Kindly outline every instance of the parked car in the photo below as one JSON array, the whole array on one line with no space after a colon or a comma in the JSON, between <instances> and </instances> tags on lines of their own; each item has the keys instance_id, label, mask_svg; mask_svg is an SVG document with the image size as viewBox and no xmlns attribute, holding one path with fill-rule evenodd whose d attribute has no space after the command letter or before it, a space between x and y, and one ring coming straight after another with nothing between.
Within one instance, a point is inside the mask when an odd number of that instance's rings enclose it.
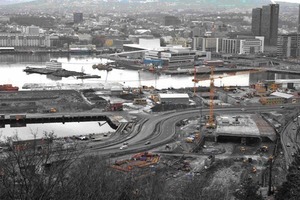
<instances>
[{"instance_id":1,"label":"parked car","mask_svg":"<svg viewBox=\"0 0 300 200\"><path fill-rule=\"evenodd\" d=\"M147 145L152 144L150 143L152 142L148 141L144 144Z\"/></svg>"},{"instance_id":2,"label":"parked car","mask_svg":"<svg viewBox=\"0 0 300 200\"><path fill-rule=\"evenodd\" d=\"M128 145L122 145L120 148L120 150L127 149L128 147Z\"/></svg>"}]
</instances>

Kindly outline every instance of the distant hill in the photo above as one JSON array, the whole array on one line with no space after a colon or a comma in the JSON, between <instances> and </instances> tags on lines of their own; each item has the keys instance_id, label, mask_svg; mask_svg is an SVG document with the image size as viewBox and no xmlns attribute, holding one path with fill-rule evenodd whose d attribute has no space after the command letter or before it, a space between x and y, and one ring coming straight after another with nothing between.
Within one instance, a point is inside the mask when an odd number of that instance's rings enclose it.
<instances>
[{"instance_id":1,"label":"distant hill","mask_svg":"<svg viewBox=\"0 0 300 200\"><path fill-rule=\"evenodd\" d=\"M93 9L98 7L104 10L104 9L109 10L114 9L116 4L121 4L122 6L118 8L128 9L133 8L125 5L134 5L134 3L139 4L139 6L144 5L147 9L147 4L140 4L140 2L150 2L150 0L121 0L121 2L117 2L120 0L106 0L106 3L102 0L0 0L0 5L1 7L5 6L9 9L19 10L30 9L31 11L36 9L39 10L43 9L47 11L49 9L53 11L59 8L62 9L69 9L73 10L84 9ZM271 0L157 0L155 4L157 4L157 1L160 3L172 3L177 5L181 8L199 8L210 11L211 9L216 10L224 11L227 9L232 11L236 9L247 9L249 10L253 8L259 7L270 4L274 1ZM288 3L280 3L283 7L292 5L294 4ZM127 4L128 2L132 2L131 4ZM111 4L115 4L112 7ZM171 6L170 8L175 8Z\"/></svg>"},{"instance_id":2,"label":"distant hill","mask_svg":"<svg viewBox=\"0 0 300 200\"><path fill-rule=\"evenodd\" d=\"M6 5L15 4L27 2L34 1L32 0L0 0L0 5Z\"/></svg>"}]
</instances>

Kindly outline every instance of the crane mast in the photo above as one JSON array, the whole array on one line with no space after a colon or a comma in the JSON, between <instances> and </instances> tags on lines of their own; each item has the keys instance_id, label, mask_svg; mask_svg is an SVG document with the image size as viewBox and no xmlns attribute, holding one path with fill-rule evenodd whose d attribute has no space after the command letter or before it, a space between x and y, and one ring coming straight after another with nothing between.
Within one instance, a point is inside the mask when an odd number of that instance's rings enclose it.
<instances>
[{"instance_id":1,"label":"crane mast","mask_svg":"<svg viewBox=\"0 0 300 200\"><path fill-rule=\"evenodd\" d=\"M215 128L214 111L214 101L213 103L214 99L215 93L214 89L215 91L214 82L214 66L210 66L211 71L210 84L210 100L209 107L210 105L209 110L209 119L207 125L208 128Z\"/></svg>"}]
</instances>

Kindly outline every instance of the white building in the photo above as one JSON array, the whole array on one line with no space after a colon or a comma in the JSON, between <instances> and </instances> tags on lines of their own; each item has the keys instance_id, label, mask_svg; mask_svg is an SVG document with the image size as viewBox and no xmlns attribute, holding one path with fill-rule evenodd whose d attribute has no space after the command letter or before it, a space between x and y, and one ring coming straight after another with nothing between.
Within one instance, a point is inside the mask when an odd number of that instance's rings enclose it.
<instances>
[{"instance_id":1,"label":"white building","mask_svg":"<svg viewBox=\"0 0 300 200\"><path fill-rule=\"evenodd\" d=\"M242 54L248 54L259 53L263 53L264 51L264 37L256 37L253 39L246 39L240 40L240 49L239 53Z\"/></svg>"},{"instance_id":2,"label":"white building","mask_svg":"<svg viewBox=\"0 0 300 200\"><path fill-rule=\"evenodd\" d=\"M156 50L150 50L146 52L145 53L144 59L147 60L161 60L163 64L163 66L167 67L169 69L186 68L190 68L194 66L195 58L197 54L197 51L182 47L166 47Z\"/></svg>"},{"instance_id":3,"label":"white building","mask_svg":"<svg viewBox=\"0 0 300 200\"><path fill-rule=\"evenodd\" d=\"M234 54L250 54L263 53L264 51L264 37L259 37L255 36L257 37L252 37L240 39L239 38L235 39L231 39L225 38L222 39L222 51L223 53Z\"/></svg>"},{"instance_id":4,"label":"white building","mask_svg":"<svg viewBox=\"0 0 300 200\"><path fill-rule=\"evenodd\" d=\"M50 38L48 35L40 34L36 35L32 35L17 33L0 33L0 46L5 47L50 47Z\"/></svg>"}]
</instances>

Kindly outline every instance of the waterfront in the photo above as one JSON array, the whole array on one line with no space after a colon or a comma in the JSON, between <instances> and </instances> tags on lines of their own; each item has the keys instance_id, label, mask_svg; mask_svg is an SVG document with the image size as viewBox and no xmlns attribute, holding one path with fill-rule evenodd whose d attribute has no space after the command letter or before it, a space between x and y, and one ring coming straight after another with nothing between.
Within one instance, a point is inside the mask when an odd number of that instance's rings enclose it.
<instances>
[{"instance_id":1,"label":"waterfront","mask_svg":"<svg viewBox=\"0 0 300 200\"><path fill-rule=\"evenodd\" d=\"M52 85L71 84L80 84L78 85L93 84L95 85L100 84L106 85L111 84L121 84L127 87L138 87L141 85L152 86L158 89L171 88L192 87L195 85L192 81L194 75L166 75L162 73L158 74L153 73L146 70L142 71L121 69L114 69L111 71L101 71L92 68L92 64L104 63L108 60L97 58L92 55L81 55L71 56L43 54L33 55L29 54L23 55L4 55L0 55L0 65L1 69L0 80L0 84L12 84L17 86L21 89L25 83ZM227 86L231 85L236 86L247 86L262 80L287 79L291 78L296 79L300 79L300 76L296 75L277 74L273 73L261 72L262 73L246 74L238 74L234 76L228 76L225 74L223 78L217 78L222 75L216 76L215 83L216 86ZM37 74L27 74L23 71L26 66L35 67L45 67L45 62L53 59L62 62L63 69L87 73L85 74L98 75L102 78L83 79L76 79L76 77L62 78ZM208 75L198 75L197 78L202 79L206 79L205 81L201 81L196 85L201 86L209 86L209 80L207 80Z\"/></svg>"},{"instance_id":2,"label":"waterfront","mask_svg":"<svg viewBox=\"0 0 300 200\"><path fill-rule=\"evenodd\" d=\"M45 132L49 133L53 132L57 137L66 137L84 135L112 132L116 131L110 127L107 123L103 122L70 122L68 123L56 123L34 124L27 124L26 127L10 127L10 125L5 125L5 128L0 128L0 140L4 141L7 137L11 137L17 135L20 140L26 140L33 139L35 134L37 139L43 137ZM99 123L103 124L101 127Z\"/></svg>"}]
</instances>

